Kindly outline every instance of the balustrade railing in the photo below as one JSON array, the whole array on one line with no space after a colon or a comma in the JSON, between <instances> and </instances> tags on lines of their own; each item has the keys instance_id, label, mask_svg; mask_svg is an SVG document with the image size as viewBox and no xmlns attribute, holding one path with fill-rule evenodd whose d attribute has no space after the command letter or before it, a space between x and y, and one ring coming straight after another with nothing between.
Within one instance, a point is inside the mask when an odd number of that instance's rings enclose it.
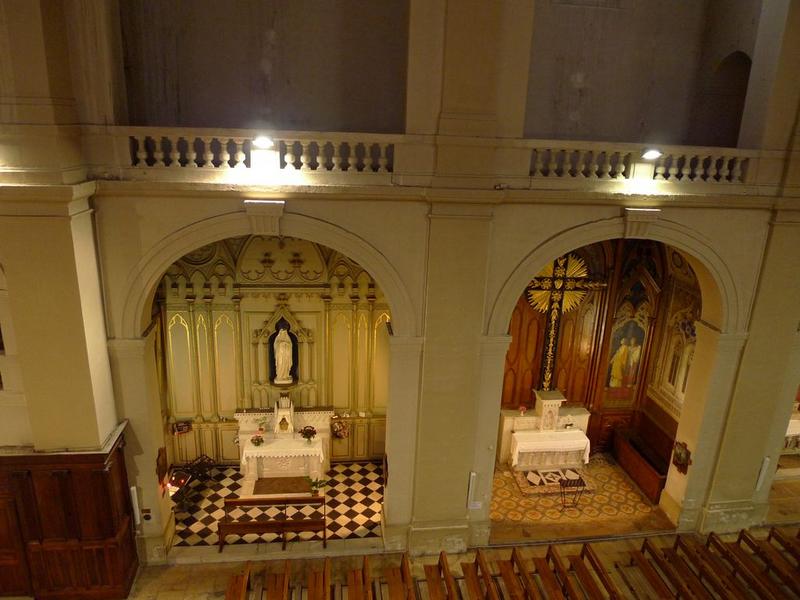
<instances>
[{"instance_id":1,"label":"balustrade railing","mask_svg":"<svg viewBox=\"0 0 800 600\"><path fill-rule=\"evenodd\" d=\"M678 183L703 182L708 183L742 183L745 179L751 157L739 150L722 153L717 153L692 151L686 152L668 152L655 161L654 180L667 181Z\"/></svg>"},{"instance_id":2,"label":"balustrade railing","mask_svg":"<svg viewBox=\"0 0 800 600\"><path fill-rule=\"evenodd\" d=\"M534 178L570 178L603 179L628 179L631 175L631 167L633 151L625 149L581 149L534 146L532 150L530 176Z\"/></svg>"},{"instance_id":3,"label":"balustrade railing","mask_svg":"<svg viewBox=\"0 0 800 600\"><path fill-rule=\"evenodd\" d=\"M250 168L255 136L215 135L190 135L168 132L154 132L129 135L130 166L140 168L174 168L223 169ZM322 134L317 138L305 133L301 136L290 134L273 138L274 148L278 150L280 169L303 171L331 172L389 173L393 171L394 155L394 142L344 134Z\"/></svg>"}]
</instances>

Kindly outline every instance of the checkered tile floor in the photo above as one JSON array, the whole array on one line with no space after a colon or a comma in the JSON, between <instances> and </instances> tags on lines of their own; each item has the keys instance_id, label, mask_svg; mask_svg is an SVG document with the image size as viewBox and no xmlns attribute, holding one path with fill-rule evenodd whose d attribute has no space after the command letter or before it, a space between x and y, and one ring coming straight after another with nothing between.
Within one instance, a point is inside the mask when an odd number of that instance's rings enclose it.
<instances>
[{"instance_id":1,"label":"checkered tile floor","mask_svg":"<svg viewBox=\"0 0 800 600\"><path fill-rule=\"evenodd\" d=\"M383 497L383 476L381 466L373 463L335 464L328 473L331 483L325 488L327 509L327 539L363 538L380 536L380 522ZM236 494L241 487L240 481L243 477L236 468L214 468L209 472L210 478L204 482L192 482L187 493L186 512L176 510L176 546L205 546L218 544L217 522L223 515L223 501L225 497ZM226 544L240 544L277 541L277 534L248 534L244 536L231 535L227 537ZM279 509L255 509L231 511L231 517L243 520L275 517ZM321 517L319 512L309 507L295 512L289 507L289 518ZM322 539L321 533L304 532L299 534L289 534L288 541Z\"/></svg>"}]
</instances>

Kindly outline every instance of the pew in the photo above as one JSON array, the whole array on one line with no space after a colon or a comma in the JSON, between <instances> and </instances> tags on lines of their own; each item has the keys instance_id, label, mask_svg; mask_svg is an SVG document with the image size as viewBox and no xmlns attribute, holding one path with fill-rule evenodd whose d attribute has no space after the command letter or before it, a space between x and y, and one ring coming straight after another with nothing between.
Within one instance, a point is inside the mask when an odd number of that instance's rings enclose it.
<instances>
[{"instance_id":1,"label":"pew","mask_svg":"<svg viewBox=\"0 0 800 600\"><path fill-rule=\"evenodd\" d=\"M588 562L591 567L594 574L600 582L606 593L611 600L622 600L624 597L615 584L592 547L588 543L584 543L579 556L567 557L574 571L575 570L581 584L588 593L587 586L591 586L595 581L591 573L586 567L584 561ZM603 594L599 593L599 598L604 598ZM586 584L583 583L586 578Z\"/></svg>"},{"instance_id":2,"label":"pew","mask_svg":"<svg viewBox=\"0 0 800 600\"><path fill-rule=\"evenodd\" d=\"M527 569L521 556L518 549L514 548L512 551L511 560L513 566L516 570L522 582L528 598L535 600L542 600L543 597L531 573Z\"/></svg>"},{"instance_id":3,"label":"pew","mask_svg":"<svg viewBox=\"0 0 800 600\"><path fill-rule=\"evenodd\" d=\"M551 544L548 548L546 559L548 564L552 563L555 576L559 580L561 588L570 600L577 600L583 598L583 595L579 593L575 585L570 578L562 558L554 545Z\"/></svg>"},{"instance_id":4,"label":"pew","mask_svg":"<svg viewBox=\"0 0 800 600\"><path fill-rule=\"evenodd\" d=\"M384 574L388 587L390 600L414 600L416 596L414 579L412 578L407 554L403 553L400 567L392 567L385 569Z\"/></svg>"},{"instance_id":5,"label":"pew","mask_svg":"<svg viewBox=\"0 0 800 600\"><path fill-rule=\"evenodd\" d=\"M248 561L241 572L233 575L228 581L225 594L225 600L247 600L250 580L250 564Z\"/></svg>"},{"instance_id":6,"label":"pew","mask_svg":"<svg viewBox=\"0 0 800 600\"><path fill-rule=\"evenodd\" d=\"M746 530L742 530L737 539L737 544L740 546L745 545L750 548L753 553L758 556L765 565L767 573L774 572L781 581L796 594L800 597L800 572L790 564L788 560L783 556L766 540L757 540Z\"/></svg>"},{"instance_id":7,"label":"pew","mask_svg":"<svg viewBox=\"0 0 800 600\"><path fill-rule=\"evenodd\" d=\"M442 551L439 556L438 563L431 565L424 565L424 570L429 596L431 600L459 600L457 586L448 565L446 553Z\"/></svg>"},{"instance_id":8,"label":"pew","mask_svg":"<svg viewBox=\"0 0 800 600\"><path fill-rule=\"evenodd\" d=\"M774 539L782 549L794 559L799 569L800 567L800 541L796 538L792 538L776 527L772 527L769 532L767 539L770 543Z\"/></svg>"},{"instance_id":9,"label":"pew","mask_svg":"<svg viewBox=\"0 0 800 600\"><path fill-rule=\"evenodd\" d=\"M370 574L369 559L365 556L362 563L362 567L358 569L354 569L349 572L347 578L347 590L348 600L373 600L372 580Z\"/></svg>"},{"instance_id":10,"label":"pew","mask_svg":"<svg viewBox=\"0 0 800 600\"><path fill-rule=\"evenodd\" d=\"M676 552L683 552L694 564L702 579L708 582L715 592L722 597L737 600L749 600L750 596L745 592L740 581L736 580L736 575L720 557L713 554L703 545L690 538L678 535L673 547Z\"/></svg>"},{"instance_id":11,"label":"pew","mask_svg":"<svg viewBox=\"0 0 800 600\"><path fill-rule=\"evenodd\" d=\"M224 514L218 525L218 536L219 552L223 551L226 537L233 534L244 535L251 533L257 534L274 533L278 535L282 542L282 548L286 549L287 533L298 533L307 531L316 532L322 532L324 548L327 544L326 529L326 512L325 495L320 496L297 497L247 498L225 498L224 503ZM276 518L266 518L258 520L238 520L231 515L232 510L244 507L258 507L265 510L276 506L280 512ZM287 512L290 507L297 507L311 506L321 511L321 518L291 518Z\"/></svg>"},{"instance_id":12,"label":"pew","mask_svg":"<svg viewBox=\"0 0 800 600\"><path fill-rule=\"evenodd\" d=\"M478 549L476 552L476 557L473 563L461 563L461 565L468 596L472 600L500 600L499 592L493 578L482 550Z\"/></svg>"},{"instance_id":13,"label":"pew","mask_svg":"<svg viewBox=\"0 0 800 600\"><path fill-rule=\"evenodd\" d=\"M545 593L549 600L566 600L562 588L562 587L548 563L548 558L541 557L533 558L533 562L536 570L536 574L538 575Z\"/></svg>"},{"instance_id":14,"label":"pew","mask_svg":"<svg viewBox=\"0 0 800 600\"><path fill-rule=\"evenodd\" d=\"M641 553L645 558L649 555L658 569L669 584L676 592L675 597L689 599L694 598L687 586L687 585L662 553L649 539L645 539L641 549Z\"/></svg>"},{"instance_id":15,"label":"pew","mask_svg":"<svg viewBox=\"0 0 800 600\"><path fill-rule=\"evenodd\" d=\"M675 595L670 589L643 553L638 550L630 551L631 560L629 565L635 565L645 578L646 581L659 600L673 599Z\"/></svg>"},{"instance_id":16,"label":"pew","mask_svg":"<svg viewBox=\"0 0 800 600\"><path fill-rule=\"evenodd\" d=\"M332 596L331 589L331 563L329 558L325 558L322 571L309 571L307 578L307 600L331 600Z\"/></svg>"},{"instance_id":17,"label":"pew","mask_svg":"<svg viewBox=\"0 0 800 600\"><path fill-rule=\"evenodd\" d=\"M290 568L290 561L286 560L283 565L283 569L277 573L269 573L265 570L263 580L263 587L266 592L268 600L288 600L289 596ZM260 591L256 593L256 588L254 589L253 597L260 600L261 596Z\"/></svg>"},{"instance_id":18,"label":"pew","mask_svg":"<svg viewBox=\"0 0 800 600\"><path fill-rule=\"evenodd\" d=\"M735 542L727 543L722 540L713 532L708 535L706 546L717 551L731 566L735 573L739 574L760 597L770 600L777 600L786 596L771 580L768 574L760 568L744 550Z\"/></svg>"}]
</instances>

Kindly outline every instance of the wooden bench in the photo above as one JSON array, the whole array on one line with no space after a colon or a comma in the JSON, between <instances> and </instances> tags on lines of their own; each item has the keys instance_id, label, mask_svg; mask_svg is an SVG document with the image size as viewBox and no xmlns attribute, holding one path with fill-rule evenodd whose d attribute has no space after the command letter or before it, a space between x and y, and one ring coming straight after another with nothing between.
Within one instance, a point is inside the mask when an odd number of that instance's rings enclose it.
<instances>
[{"instance_id":1,"label":"wooden bench","mask_svg":"<svg viewBox=\"0 0 800 600\"><path fill-rule=\"evenodd\" d=\"M347 577L347 596L348 600L373 600L373 595L372 582L368 558L365 556L362 563L362 567L349 571Z\"/></svg>"},{"instance_id":2,"label":"wooden bench","mask_svg":"<svg viewBox=\"0 0 800 600\"><path fill-rule=\"evenodd\" d=\"M478 548L474 562L470 563L461 563L462 571L467 591L468 598L471 600L499 600L500 595L482 550Z\"/></svg>"},{"instance_id":3,"label":"wooden bench","mask_svg":"<svg viewBox=\"0 0 800 600\"><path fill-rule=\"evenodd\" d=\"M248 594L250 579L250 564L249 562L244 565L243 571L232 576L228 581L225 594L225 600L245 600L248 598Z\"/></svg>"},{"instance_id":4,"label":"wooden bench","mask_svg":"<svg viewBox=\"0 0 800 600\"><path fill-rule=\"evenodd\" d=\"M560 586L566 596L570 599L579 599L584 597L577 589L575 585L569 577L568 571L561 556L554 545L549 545L546 557L546 564L552 564L553 572L560 583Z\"/></svg>"},{"instance_id":5,"label":"wooden bench","mask_svg":"<svg viewBox=\"0 0 800 600\"><path fill-rule=\"evenodd\" d=\"M629 565L635 565L659 600L665 600L674 598L675 596L654 567L640 550L635 550L630 552L631 560Z\"/></svg>"},{"instance_id":6,"label":"wooden bench","mask_svg":"<svg viewBox=\"0 0 800 600\"><path fill-rule=\"evenodd\" d=\"M799 569L800 567L800 540L792 537L776 527L772 527L768 535L767 540L769 542L775 540L784 552L791 556L794 560ZM797 534L800 535L800 530Z\"/></svg>"},{"instance_id":7,"label":"wooden bench","mask_svg":"<svg viewBox=\"0 0 800 600\"><path fill-rule=\"evenodd\" d=\"M633 432L623 431L616 431L614 435L613 450L614 457L619 465L639 487L644 495L654 504L658 504L661 493L665 485L668 466L663 464L652 453L646 450L647 446L639 441Z\"/></svg>"},{"instance_id":8,"label":"wooden bench","mask_svg":"<svg viewBox=\"0 0 800 600\"><path fill-rule=\"evenodd\" d=\"M415 600L416 596L414 579L412 578L407 554L403 553L400 567L392 567L385 569L384 574L388 587L390 600Z\"/></svg>"},{"instance_id":9,"label":"wooden bench","mask_svg":"<svg viewBox=\"0 0 800 600\"><path fill-rule=\"evenodd\" d=\"M758 540L746 530L742 530L738 537L737 542L740 546L745 545L749 547L755 555L757 555L766 566L768 572L774 572L783 583L796 594L800 597L800 572L773 546L766 540Z\"/></svg>"},{"instance_id":10,"label":"wooden bench","mask_svg":"<svg viewBox=\"0 0 800 600\"><path fill-rule=\"evenodd\" d=\"M672 588L676 591L675 596L677 598L692 599L694 596L690 591L686 583L680 575L668 561L660 549L655 546L649 539L645 539L641 549L641 555L646 558L649 555L658 570L662 575L662 579L666 580Z\"/></svg>"},{"instance_id":11,"label":"wooden bench","mask_svg":"<svg viewBox=\"0 0 800 600\"><path fill-rule=\"evenodd\" d=\"M230 498L224 500L224 515L218 524L218 536L219 552L222 552L226 537L234 534L238 535L276 533L282 541L282 549L286 548L286 533L315 532L322 532L323 540L323 547L326 547L326 512L325 495L320 496L298 497L251 498ZM238 520L233 518L230 513L233 509L250 508L254 507L261 508L265 510L277 507L280 511L277 517L254 520ZM296 518L288 516L288 508L313 507L321 511L321 518Z\"/></svg>"},{"instance_id":12,"label":"wooden bench","mask_svg":"<svg viewBox=\"0 0 800 600\"><path fill-rule=\"evenodd\" d=\"M544 600L541 592L537 586L531 571L526 570L525 562L517 548L513 548L511 556L511 561L513 569L515 569L522 583L528 598L534 600Z\"/></svg>"},{"instance_id":13,"label":"wooden bench","mask_svg":"<svg viewBox=\"0 0 800 600\"><path fill-rule=\"evenodd\" d=\"M721 557L712 553L703 545L689 537L678 535L672 549L685 555L688 561L692 564L702 580L706 581L719 596L725 598L731 598L735 600L749 600L750 596L744 589L743 582L737 579L735 573Z\"/></svg>"},{"instance_id":14,"label":"wooden bench","mask_svg":"<svg viewBox=\"0 0 800 600\"><path fill-rule=\"evenodd\" d=\"M329 600L332 598L331 589L331 567L330 558L325 558L322 572L316 571L309 571L307 579L307 600Z\"/></svg>"},{"instance_id":15,"label":"wooden bench","mask_svg":"<svg viewBox=\"0 0 800 600\"><path fill-rule=\"evenodd\" d=\"M575 572L584 590L590 598L597 598L600 600L604 600L605 596L598 587L595 578L599 581L608 596L611 600L622 600L624 597L615 585L607 571L592 547L588 544L584 543L579 556L572 556L568 557L571 567ZM587 562L591 568L591 572L586 566Z\"/></svg>"},{"instance_id":16,"label":"wooden bench","mask_svg":"<svg viewBox=\"0 0 800 600\"><path fill-rule=\"evenodd\" d=\"M459 600L459 597L455 580L449 568L446 554L443 550L439 556L438 563L431 565L424 565L424 570L430 600Z\"/></svg>"},{"instance_id":17,"label":"wooden bench","mask_svg":"<svg viewBox=\"0 0 800 600\"><path fill-rule=\"evenodd\" d=\"M786 597L784 593L771 579L768 573L759 566L746 551L735 542L725 542L712 532L708 537L706 545L710 549L716 550L719 555L731 566L732 570L743 578L749 587L755 591L759 597L769 600L776 600Z\"/></svg>"}]
</instances>

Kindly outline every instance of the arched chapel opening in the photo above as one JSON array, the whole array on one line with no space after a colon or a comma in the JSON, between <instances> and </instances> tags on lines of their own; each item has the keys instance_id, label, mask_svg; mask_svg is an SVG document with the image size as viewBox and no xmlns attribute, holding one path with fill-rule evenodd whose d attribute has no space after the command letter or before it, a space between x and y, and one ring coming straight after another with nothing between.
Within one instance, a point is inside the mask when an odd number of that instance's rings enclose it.
<instances>
[{"instance_id":1,"label":"arched chapel opening","mask_svg":"<svg viewBox=\"0 0 800 600\"><path fill-rule=\"evenodd\" d=\"M698 341L694 325L702 310L700 283L687 258L677 249L653 240L614 239L583 246L554 259L533 276L519 297L509 323L510 344L506 356L500 408L501 412L491 510L493 543L521 538L545 539L673 529L673 524L658 506L673 461L684 460L675 449L677 428L691 396L689 375Z\"/></svg>"},{"instance_id":2,"label":"arched chapel opening","mask_svg":"<svg viewBox=\"0 0 800 600\"><path fill-rule=\"evenodd\" d=\"M178 479L171 488L176 502L176 546L200 546L217 544L217 524L226 497L294 493L293 486L317 488L326 496L328 520L327 539L379 536L383 496L382 460L385 450L391 312L387 300L371 275L354 260L322 244L287 236L247 235L219 240L188 253L170 265L159 284L153 305L156 340L156 361L166 425L164 433L167 463L194 478L187 486ZM229 536L227 543L274 541L276 534ZM322 539L320 532L304 532L300 539ZM312 439L301 439L310 426L314 432ZM206 469L205 477L197 477L197 468Z\"/></svg>"}]
</instances>

